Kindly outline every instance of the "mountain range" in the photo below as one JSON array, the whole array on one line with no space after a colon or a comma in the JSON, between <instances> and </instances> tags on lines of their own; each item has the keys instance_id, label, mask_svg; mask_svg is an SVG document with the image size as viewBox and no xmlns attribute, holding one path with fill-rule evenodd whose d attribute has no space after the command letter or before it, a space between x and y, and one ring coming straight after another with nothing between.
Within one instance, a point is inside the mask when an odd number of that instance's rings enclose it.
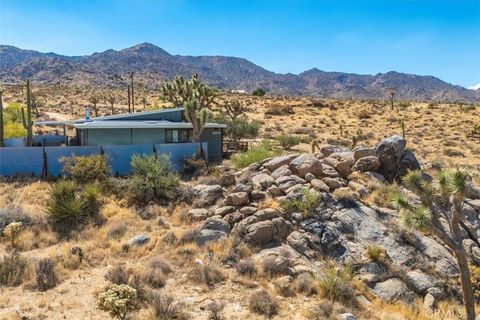
<instances>
[{"instance_id":1,"label":"mountain range","mask_svg":"<svg viewBox=\"0 0 480 320\"><path fill-rule=\"evenodd\" d=\"M250 92L259 87L272 94L291 95L301 95L343 98L366 98L385 99L389 96L390 91L394 90L398 99L437 101L451 101L480 102L480 90L472 90L445 82L435 77L401 73L393 71L371 75L337 72L326 72L315 68L298 74L280 74L269 71L243 58L220 56L189 56L173 55L150 43L143 43L119 51L111 50L84 56L67 56L22 49L7 45L0 45L0 82L8 83L17 82L28 77L37 84L50 84L59 83L73 85L89 85L109 87L127 86L129 72L134 72L136 80L149 88L157 88L161 83L178 75L189 77L194 73L198 73L201 79L214 86L224 90L244 90Z\"/></svg>"}]
</instances>

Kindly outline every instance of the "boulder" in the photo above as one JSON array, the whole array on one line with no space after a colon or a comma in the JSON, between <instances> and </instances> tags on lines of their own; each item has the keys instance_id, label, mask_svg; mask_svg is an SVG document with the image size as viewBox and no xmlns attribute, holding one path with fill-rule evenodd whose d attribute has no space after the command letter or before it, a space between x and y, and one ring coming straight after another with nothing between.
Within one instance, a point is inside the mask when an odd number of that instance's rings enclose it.
<instances>
[{"instance_id":1,"label":"boulder","mask_svg":"<svg viewBox=\"0 0 480 320\"><path fill-rule=\"evenodd\" d=\"M203 208L199 208L195 209L191 209L187 212L187 216L188 220L193 222L197 221L201 221L205 220L208 216L208 210Z\"/></svg>"},{"instance_id":2,"label":"boulder","mask_svg":"<svg viewBox=\"0 0 480 320\"><path fill-rule=\"evenodd\" d=\"M288 176L292 174L291 170L289 169L287 165L285 165L280 167L271 173L272 178L277 179L283 176Z\"/></svg>"},{"instance_id":3,"label":"boulder","mask_svg":"<svg viewBox=\"0 0 480 320\"><path fill-rule=\"evenodd\" d=\"M238 206L244 206L248 204L249 204L249 197L248 193L244 192L235 192L237 193L232 193L227 196L224 203L225 205Z\"/></svg>"},{"instance_id":4,"label":"boulder","mask_svg":"<svg viewBox=\"0 0 480 320\"><path fill-rule=\"evenodd\" d=\"M256 217L257 221L270 220L281 216L281 214L278 210L271 208L266 208L256 212L254 215Z\"/></svg>"},{"instance_id":5,"label":"boulder","mask_svg":"<svg viewBox=\"0 0 480 320\"><path fill-rule=\"evenodd\" d=\"M231 193L244 192L248 194L250 194L252 191L252 186L249 184L237 184L233 189L231 192Z\"/></svg>"},{"instance_id":6,"label":"boulder","mask_svg":"<svg viewBox=\"0 0 480 320\"><path fill-rule=\"evenodd\" d=\"M246 228L246 236L245 240L253 245L257 245L261 246L266 245L273 242L281 242L289 235L293 228L291 223L279 217L271 220L266 220L257 222L252 224Z\"/></svg>"},{"instance_id":7,"label":"boulder","mask_svg":"<svg viewBox=\"0 0 480 320\"><path fill-rule=\"evenodd\" d=\"M338 172L331 166L324 164L323 165L323 171L320 177L328 177L333 178L340 177L340 176L339 172Z\"/></svg>"},{"instance_id":8,"label":"boulder","mask_svg":"<svg viewBox=\"0 0 480 320\"><path fill-rule=\"evenodd\" d=\"M195 236L195 241L198 246L202 246L206 244L207 242L211 241L215 241L227 236L227 233L224 232L219 230L205 229L201 229Z\"/></svg>"},{"instance_id":9,"label":"boulder","mask_svg":"<svg viewBox=\"0 0 480 320\"><path fill-rule=\"evenodd\" d=\"M128 241L128 244L134 246L138 246L146 244L149 240L149 237L145 235L138 235L132 238Z\"/></svg>"},{"instance_id":10,"label":"boulder","mask_svg":"<svg viewBox=\"0 0 480 320\"><path fill-rule=\"evenodd\" d=\"M299 155L297 154L289 154L291 155L287 155L274 158L270 160L263 164L263 166L272 172L277 169L283 166L284 165L288 165L292 160L293 159Z\"/></svg>"},{"instance_id":11,"label":"boulder","mask_svg":"<svg viewBox=\"0 0 480 320\"><path fill-rule=\"evenodd\" d=\"M315 175L314 175L311 173L307 173L305 176L305 180L309 182L315 179L316 179Z\"/></svg>"},{"instance_id":12,"label":"boulder","mask_svg":"<svg viewBox=\"0 0 480 320\"><path fill-rule=\"evenodd\" d=\"M287 192L288 189L298 184L293 180L289 180L291 181L288 181L280 185L279 186L278 188L283 192Z\"/></svg>"},{"instance_id":13,"label":"boulder","mask_svg":"<svg viewBox=\"0 0 480 320\"><path fill-rule=\"evenodd\" d=\"M202 205L205 206L209 206L215 204L215 203L219 198L223 197L224 189L219 185L198 185L193 188L194 192L199 200L198 202Z\"/></svg>"},{"instance_id":14,"label":"boulder","mask_svg":"<svg viewBox=\"0 0 480 320\"><path fill-rule=\"evenodd\" d=\"M233 206L223 206L214 210L214 215L218 215L223 217L224 216L235 211L237 209Z\"/></svg>"},{"instance_id":15,"label":"boulder","mask_svg":"<svg viewBox=\"0 0 480 320\"><path fill-rule=\"evenodd\" d=\"M378 144L376 149L377 151L376 155L381 163L380 172L389 182L393 181L397 174L398 165L403 156L405 150L406 140L400 136L394 135L383 140Z\"/></svg>"},{"instance_id":16,"label":"boulder","mask_svg":"<svg viewBox=\"0 0 480 320\"><path fill-rule=\"evenodd\" d=\"M375 148L361 147L357 147L353 149L353 156L355 161L358 161L358 159L370 156L375 156L376 154L376 150Z\"/></svg>"},{"instance_id":17,"label":"boulder","mask_svg":"<svg viewBox=\"0 0 480 320\"><path fill-rule=\"evenodd\" d=\"M292 172L300 176L300 177L304 177L308 173L318 176L322 174L323 168L322 163L316 157L311 154L303 154L293 159L290 163L290 168Z\"/></svg>"},{"instance_id":18,"label":"boulder","mask_svg":"<svg viewBox=\"0 0 480 320\"><path fill-rule=\"evenodd\" d=\"M307 235L298 231L292 231L286 240L287 244L291 246L294 249L301 254L305 255L310 258L313 258L315 255L314 251L311 250L309 246L309 239Z\"/></svg>"},{"instance_id":19,"label":"boulder","mask_svg":"<svg viewBox=\"0 0 480 320\"><path fill-rule=\"evenodd\" d=\"M245 206L239 209L240 213L244 216L249 216L257 212L257 208L252 206Z\"/></svg>"},{"instance_id":20,"label":"boulder","mask_svg":"<svg viewBox=\"0 0 480 320\"><path fill-rule=\"evenodd\" d=\"M223 219L231 225L233 226L234 225L243 219L243 216L239 211L235 211L235 212L229 214L224 217Z\"/></svg>"},{"instance_id":21,"label":"boulder","mask_svg":"<svg viewBox=\"0 0 480 320\"><path fill-rule=\"evenodd\" d=\"M407 272L407 280L410 284L413 289L417 294L422 295L426 293L428 289L432 287L436 287L438 284L438 280L434 277L426 274L418 270L414 270Z\"/></svg>"},{"instance_id":22,"label":"boulder","mask_svg":"<svg viewBox=\"0 0 480 320\"><path fill-rule=\"evenodd\" d=\"M267 191L272 197L283 196L284 194L284 193L280 188L275 185L273 185L267 189Z\"/></svg>"},{"instance_id":23,"label":"boulder","mask_svg":"<svg viewBox=\"0 0 480 320\"><path fill-rule=\"evenodd\" d=\"M266 189L275 183L275 180L268 174L264 173L260 173L252 177L252 181L254 188L261 189Z\"/></svg>"},{"instance_id":24,"label":"boulder","mask_svg":"<svg viewBox=\"0 0 480 320\"><path fill-rule=\"evenodd\" d=\"M343 314L339 314L340 319L343 320L357 320L357 316L356 318L353 314L349 313L341 313Z\"/></svg>"},{"instance_id":25,"label":"boulder","mask_svg":"<svg viewBox=\"0 0 480 320\"><path fill-rule=\"evenodd\" d=\"M236 179L234 174L230 172L223 172L220 178L220 184L225 187L233 185L236 183Z\"/></svg>"},{"instance_id":26,"label":"boulder","mask_svg":"<svg viewBox=\"0 0 480 320\"><path fill-rule=\"evenodd\" d=\"M328 178L323 178L322 181L329 187L330 191L334 191L336 189L340 188L344 186L343 182L340 179L336 178L330 178L326 177Z\"/></svg>"},{"instance_id":27,"label":"boulder","mask_svg":"<svg viewBox=\"0 0 480 320\"><path fill-rule=\"evenodd\" d=\"M427 293L424 298L423 306L426 312L430 314L433 314L435 311L435 305L436 303L435 298L432 294L428 293Z\"/></svg>"},{"instance_id":28,"label":"boulder","mask_svg":"<svg viewBox=\"0 0 480 320\"><path fill-rule=\"evenodd\" d=\"M379 169L381 165L379 159L375 156L366 156L368 157L364 157L357 160L352 168L352 171L357 171L364 172L371 171L375 172Z\"/></svg>"},{"instance_id":29,"label":"boulder","mask_svg":"<svg viewBox=\"0 0 480 320\"><path fill-rule=\"evenodd\" d=\"M317 179L313 179L315 180L310 181L310 183L314 189L318 191L327 192L329 191L329 187L326 183L321 180Z\"/></svg>"},{"instance_id":30,"label":"boulder","mask_svg":"<svg viewBox=\"0 0 480 320\"><path fill-rule=\"evenodd\" d=\"M384 176L379 173L370 171L366 171L368 172L364 172L363 174L366 178L371 180L375 180L381 183L383 183L387 182L387 181Z\"/></svg>"},{"instance_id":31,"label":"boulder","mask_svg":"<svg viewBox=\"0 0 480 320\"><path fill-rule=\"evenodd\" d=\"M203 224L201 229L205 229L221 231L227 233L227 235L230 231L230 226L228 222L222 219L213 217L208 219L203 223Z\"/></svg>"},{"instance_id":32,"label":"boulder","mask_svg":"<svg viewBox=\"0 0 480 320\"><path fill-rule=\"evenodd\" d=\"M320 152L324 155L322 156L327 157L334 153L348 151L348 148L341 146L328 145L324 145L320 147Z\"/></svg>"},{"instance_id":33,"label":"boulder","mask_svg":"<svg viewBox=\"0 0 480 320\"><path fill-rule=\"evenodd\" d=\"M406 285L400 279L396 278L391 278L385 281L376 283L373 288L373 292L378 296L384 300L391 302L399 300L403 300L409 291Z\"/></svg>"},{"instance_id":34,"label":"boulder","mask_svg":"<svg viewBox=\"0 0 480 320\"><path fill-rule=\"evenodd\" d=\"M413 152L409 150L406 150L403 155L398 166L398 168L396 174L396 178L399 179L407 174L408 171L421 169L421 167ZM376 170L371 170L374 171Z\"/></svg>"},{"instance_id":35,"label":"boulder","mask_svg":"<svg viewBox=\"0 0 480 320\"><path fill-rule=\"evenodd\" d=\"M349 161L340 161L334 167L337 172L339 172L342 177L348 177L352 171L352 169L351 165Z\"/></svg>"},{"instance_id":36,"label":"boulder","mask_svg":"<svg viewBox=\"0 0 480 320\"><path fill-rule=\"evenodd\" d=\"M348 162L352 167L355 162L354 156L352 151L347 150L347 151L336 152L331 154L329 157L337 159L340 162Z\"/></svg>"},{"instance_id":37,"label":"boulder","mask_svg":"<svg viewBox=\"0 0 480 320\"><path fill-rule=\"evenodd\" d=\"M253 200L263 200L268 197L268 193L265 191L257 190L253 190L251 196Z\"/></svg>"}]
</instances>

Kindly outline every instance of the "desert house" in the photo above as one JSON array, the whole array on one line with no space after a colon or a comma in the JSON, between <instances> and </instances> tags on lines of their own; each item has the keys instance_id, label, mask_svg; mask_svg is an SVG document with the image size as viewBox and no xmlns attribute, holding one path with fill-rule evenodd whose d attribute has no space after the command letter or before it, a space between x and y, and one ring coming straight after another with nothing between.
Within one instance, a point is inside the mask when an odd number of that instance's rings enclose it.
<instances>
[{"instance_id":1,"label":"desert house","mask_svg":"<svg viewBox=\"0 0 480 320\"><path fill-rule=\"evenodd\" d=\"M0 176L26 175L43 176L51 175L55 176L60 174L62 168L59 158L66 156L96 154L94 153L106 153L114 174L127 174L130 170L130 159L132 155L149 153L170 154L175 169L180 169L183 159L193 156L198 150L203 150L209 163L217 163L222 161L223 130L227 125L215 123L205 123L204 130L199 142L193 142L192 124L185 119L183 107L142 112L113 115L73 121L57 122L36 122L33 126L63 126L63 134L34 136L34 147L25 147L23 140L17 141L6 141L7 148L0 148ZM73 127L76 134L72 137L68 137L66 127Z\"/></svg>"}]
</instances>

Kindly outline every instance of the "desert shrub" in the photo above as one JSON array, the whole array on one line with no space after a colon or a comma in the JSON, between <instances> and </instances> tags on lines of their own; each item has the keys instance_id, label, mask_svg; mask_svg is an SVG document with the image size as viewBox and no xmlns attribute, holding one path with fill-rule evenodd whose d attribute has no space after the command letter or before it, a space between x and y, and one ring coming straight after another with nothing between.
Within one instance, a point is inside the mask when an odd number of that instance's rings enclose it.
<instances>
[{"instance_id":1,"label":"desert shrub","mask_svg":"<svg viewBox=\"0 0 480 320\"><path fill-rule=\"evenodd\" d=\"M340 202L346 206L351 207L355 206L356 204L356 198L354 193L348 188L337 188L333 193L333 194Z\"/></svg>"},{"instance_id":2,"label":"desert shrub","mask_svg":"<svg viewBox=\"0 0 480 320\"><path fill-rule=\"evenodd\" d=\"M277 315L279 306L276 298L270 294L267 290L263 289L259 289L250 295L249 300L249 306L250 310L256 313L270 317Z\"/></svg>"},{"instance_id":3,"label":"desert shrub","mask_svg":"<svg viewBox=\"0 0 480 320\"><path fill-rule=\"evenodd\" d=\"M191 273L191 279L196 282L205 284L210 287L217 283L223 282L227 278L223 272L220 267L212 263L205 263L203 264L197 264L194 268Z\"/></svg>"},{"instance_id":4,"label":"desert shrub","mask_svg":"<svg viewBox=\"0 0 480 320\"><path fill-rule=\"evenodd\" d=\"M21 138L26 136L26 130L21 123L7 122L4 125L4 137L7 138Z\"/></svg>"},{"instance_id":5,"label":"desert shrub","mask_svg":"<svg viewBox=\"0 0 480 320\"><path fill-rule=\"evenodd\" d=\"M275 261L277 257L271 256L266 258L265 258L262 263L262 269L264 274L270 276L270 277L277 276L285 272L285 268L283 264L279 264Z\"/></svg>"},{"instance_id":6,"label":"desert shrub","mask_svg":"<svg viewBox=\"0 0 480 320\"><path fill-rule=\"evenodd\" d=\"M313 278L311 274L307 273L303 273L299 275L298 275L296 279L295 278L294 286L297 291L306 295L311 295L317 293L318 291L315 279Z\"/></svg>"},{"instance_id":7,"label":"desert shrub","mask_svg":"<svg viewBox=\"0 0 480 320\"><path fill-rule=\"evenodd\" d=\"M372 114L368 109L362 108L364 109L360 109L356 114L357 118L360 119L367 119L371 118Z\"/></svg>"},{"instance_id":8,"label":"desert shrub","mask_svg":"<svg viewBox=\"0 0 480 320\"><path fill-rule=\"evenodd\" d=\"M123 284L127 284L129 279L129 276L125 268L121 265L118 265L114 267L109 269L105 275L105 279L113 283L118 285Z\"/></svg>"},{"instance_id":9,"label":"desert shrub","mask_svg":"<svg viewBox=\"0 0 480 320\"><path fill-rule=\"evenodd\" d=\"M170 244L175 244L177 241L177 237L174 232L168 232L162 239L162 241L166 243L172 245Z\"/></svg>"},{"instance_id":10,"label":"desert shrub","mask_svg":"<svg viewBox=\"0 0 480 320\"><path fill-rule=\"evenodd\" d=\"M50 258L45 258L38 261L36 265L36 288L41 291L46 291L55 287L58 283L58 278L57 274L55 270L55 262Z\"/></svg>"},{"instance_id":11,"label":"desert shrub","mask_svg":"<svg viewBox=\"0 0 480 320\"><path fill-rule=\"evenodd\" d=\"M195 237L198 235L199 231L198 229L188 229L182 234L179 240L180 244L192 243L195 242Z\"/></svg>"},{"instance_id":12,"label":"desert shrub","mask_svg":"<svg viewBox=\"0 0 480 320\"><path fill-rule=\"evenodd\" d=\"M164 287L166 282L165 276L163 272L159 269L150 268L150 269L146 271L143 275L143 282L152 288L157 289Z\"/></svg>"},{"instance_id":13,"label":"desert shrub","mask_svg":"<svg viewBox=\"0 0 480 320\"><path fill-rule=\"evenodd\" d=\"M167 274L171 273L172 271L172 266L165 258L161 257L157 257L150 260L149 264L150 268L160 270L162 273Z\"/></svg>"},{"instance_id":14,"label":"desert shrub","mask_svg":"<svg viewBox=\"0 0 480 320\"><path fill-rule=\"evenodd\" d=\"M308 313L308 318L311 319L330 319L332 316L334 308L334 306L332 302L328 300L321 300L318 305L311 309Z\"/></svg>"},{"instance_id":15,"label":"desert shrub","mask_svg":"<svg viewBox=\"0 0 480 320\"><path fill-rule=\"evenodd\" d=\"M384 262L386 258L386 251L382 246L375 244L368 244L365 250L365 255L368 260L374 262Z\"/></svg>"},{"instance_id":16,"label":"desert shrub","mask_svg":"<svg viewBox=\"0 0 480 320\"><path fill-rule=\"evenodd\" d=\"M17 286L21 284L25 279L28 273L28 264L27 260L17 253L13 252L9 255L5 255L0 261L0 286Z\"/></svg>"},{"instance_id":17,"label":"desert shrub","mask_svg":"<svg viewBox=\"0 0 480 320\"><path fill-rule=\"evenodd\" d=\"M287 212L299 211L302 212L308 216L312 214L315 208L321 200L321 196L318 192L304 188L301 192L300 196L296 198L289 198L282 200L280 204L283 209Z\"/></svg>"},{"instance_id":18,"label":"desert shrub","mask_svg":"<svg viewBox=\"0 0 480 320\"><path fill-rule=\"evenodd\" d=\"M137 291L131 287L127 285L123 284L119 285L113 284L105 291L99 294L97 303L97 307L101 310L109 313L112 318L119 319L126 319L127 314L134 309L134 300L137 296Z\"/></svg>"},{"instance_id":19,"label":"desert shrub","mask_svg":"<svg viewBox=\"0 0 480 320\"><path fill-rule=\"evenodd\" d=\"M241 275L246 276L252 277L256 275L257 273L257 269L254 261L250 259L249 260L245 260L238 262L235 266L236 271Z\"/></svg>"},{"instance_id":20,"label":"desert shrub","mask_svg":"<svg viewBox=\"0 0 480 320\"><path fill-rule=\"evenodd\" d=\"M131 163L133 174L129 179L128 188L129 194L132 201L138 204L146 204L151 201L157 201L162 203L174 200L177 198L179 190L179 179L177 175L171 172L171 165L170 158L166 155L160 155L156 157L155 155L133 155Z\"/></svg>"},{"instance_id":21,"label":"desert shrub","mask_svg":"<svg viewBox=\"0 0 480 320\"><path fill-rule=\"evenodd\" d=\"M213 301L207 305L207 308L210 314L209 315L209 320L220 320L224 318L221 315L222 310L224 309L225 305L223 302L219 301Z\"/></svg>"},{"instance_id":22,"label":"desert shrub","mask_svg":"<svg viewBox=\"0 0 480 320\"><path fill-rule=\"evenodd\" d=\"M354 293L353 288L351 282L353 276L350 268L347 267L339 270L337 270L334 268L328 268L320 278L319 277L318 283L320 291L322 295L332 301L336 301L339 300L343 302L347 302L352 299Z\"/></svg>"},{"instance_id":23,"label":"desert shrub","mask_svg":"<svg viewBox=\"0 0 480 320\"><path fill-rule=\"evenodd\" d=\"M203 155L199 152L194 155L194 156L183 159L182 175L189 178L194 178L205 175L208 173L208 169L206 161L204 155Z\"/></svg>"},{"instance_id":24,"label":"desert shrub","mask_svg":"<svg viewBox=\"0 0 480 320\"><path fill-rule=\"evenodd\" d=\"M67 233L77 228L89 218L93 218L98 214L99 208L98 198L99 192L98 188L92 184L87 184L82 191L74 181L62 180L54 184L50 193L50 198L47 204L47 211L50 217L54 221L54 226L58 231Z\"/></svg>"},{"instance_id":25,"label":"desert shrub","mask_svg":"<svg viewBox=\"0 0 480 320\"><path fill-rule=\"evenodd\" d=\"M274 283L275 289L278 294L284 297L291 297L295 296L295 292L290 281L290 277L282 277L277 279L276 279Z\"/></svg>"},{"instance_id":26,"label":"desert shrub","mask_svg":"<svg viewBox=\"0 0 480 320\"><path fill-rule=\"evenodd\" d=\"M372 191L368 197L369 202L373 202L376 206L377 205L381 207L392 207L392 201L395 196L398 192L398 185L394 184L388 184L376 183L368 182L367 187Z\"/></svg>"},{"instance_id":27,"label":"desert shrub","mask_svg":"<svg viewBox=\"0 0 480 320\"><path fill-rule=\"evenodd\" d=\"M297 136L287 135L282 135L275 137L275 140L279 142L282 147L283 148L287 150L288 150L294 146L295 146L301 143L301 137Z\"/></svg>"},{"instance_id":28,"label":"desert shrub","mask_svg":"<svg viewBox=\"0 0 480 320\"><path fill-rule=\"evenodd\" d=\"M292 106L278 105L272 105L267 108L265 112L266 115L275 115L273 116L289 115L294 114L294 110Z\"/></svg>"},{"instance_id":29,"label":"desert shrub","mask_svg":"<svg viewBox=\"0 0 480 320\"><path fill-rule=\"evenodd\" d=\"M110 228L107 234L107 237L113 239L118 239L122 237L126 232L128 228L126 223L124 222L119 222Z\"/></svg>"},{"instance_id":30,"label":"desert shrub","mask_svg":"<svg viewBox=\"0 0 480 320\"><path fill-rule=\"evenodd\" d=\"M11 222L11 223L7 225L3 231L3 234L6 239L10 242L10 245L12 249L16 247L16 243L18 238L23 230L22 226L22 222Z\"/></svg>"},{"instance_id":31,"label":"desert shrub","mask_svg":"<svg viewBox=\"0 0 480 320\"><path fill-rule=\"evenodd\" d=\"M24 227L28 226L32 224L32 218L21 209L22 208L16 207L12 208L8 207L9 208L0 208L0 234L3 234L3 232L7 225L8 225L13 222L21 222L23 227Z\"/></svg>"},{"instance_id":32,"label":"desert shrub","mask_svg":"<svg viewBox=\"0 0 480 320\"><path fill-rule=\"evenodd\" d=\"M261 143L253 147L246 152L234 154L232 157L232 162L236 168L240 169L248 166L252 164L274 156L279 154L280 150L273 148L268 141L262 141Z\"/></svg>"},{"instance_id":33,"label":"desert shrub","mask_svg":"<svg viewBox=\"0 0 480 320\"><path fill-rule=\"evenodd\" d=\"M154 311L155 319L160 320L170 320L174 319L179 320L185 320L190 319L189 315L184 311L184 306L182 303L174 302L173 297L158 291L153 291L150 296L150 300Z\"/></svg>"},{"instance_id":34,"label":"desert shrub","mask_svg":"<svg viewBox=\"0 0 480 320\"><path fill-rule=\"evenodd\" d=\"M111 171L107 161L107 156L100 154L95 155L66 157L61 158L60 161L63 165L63 173L73 179L79 183L87 183L96 181L101 182L105 181L109 175Z\"/></svg>"},{"instance_id":35,"label":"desert shrub","mask_svg":"<svg viewBox=\"0 0 480 320\"><path fill-rule=\"evenodd\" d=\"M228 126L225 132L226 136L232 139L236 140L245 139L249 139L257 137L260 128L260 124L256 121L250 121L243 117L239 117L226 123Z\"/></svg>"},{"instance_id":36,"label":"desert shrub","mask_svg":"<svg viewBox=\"0 0 480 320\"><path fill-rule=\"evenodd\" d=\"M252 93L253 96L263 96L267 93L266 92L264 89L260 88L256 88Z\"/></svg>"}]
</instances>

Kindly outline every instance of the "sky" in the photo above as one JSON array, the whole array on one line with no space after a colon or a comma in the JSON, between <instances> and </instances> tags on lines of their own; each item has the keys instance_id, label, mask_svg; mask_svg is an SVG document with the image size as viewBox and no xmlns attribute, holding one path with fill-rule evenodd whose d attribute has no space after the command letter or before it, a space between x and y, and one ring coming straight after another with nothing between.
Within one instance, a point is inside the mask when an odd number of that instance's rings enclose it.
<instances>
[{"instance_id":1,"label":"sky","mask_svg":"<svg viewBox=\"0 0 480 320\"><path fill-rule=\"evenodd\" d=\"M389 0L356 1L270 0L220 1L216 0L75 0L0 0L0 43L27 49L70 55L84 55L111 49L119 50L143 42L151 42L172 54L191 55L220 55L242 57L269 70L280 73L299 73L315 67L322 70L372 74L394 71L435 76L450 83L467 87L480 83L480 0Z\"/></svg>"}]
</instances>

